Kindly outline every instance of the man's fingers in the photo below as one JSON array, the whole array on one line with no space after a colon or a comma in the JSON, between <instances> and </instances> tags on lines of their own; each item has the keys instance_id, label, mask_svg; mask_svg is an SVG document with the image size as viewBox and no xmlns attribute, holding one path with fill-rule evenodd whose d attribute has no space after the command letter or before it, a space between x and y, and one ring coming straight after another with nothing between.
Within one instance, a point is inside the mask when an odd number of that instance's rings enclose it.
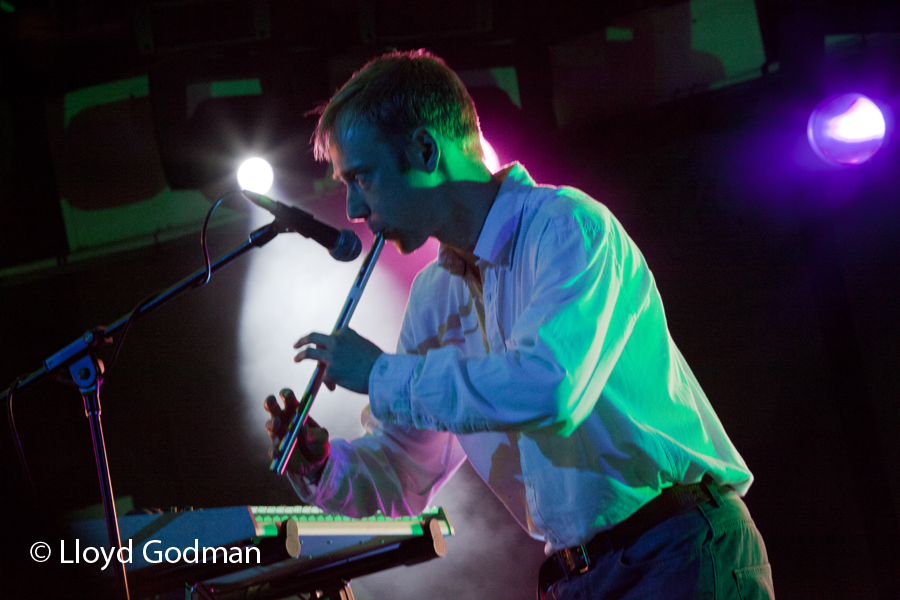
<instances>
[{"instance_id":1,"label":"man's fingers","mask_svg":"<svg viewBox=\"0 0 900 600\"><path fill-rule=\"evenodd\" d=\"M297 349L307 345L312 345L324 347L328 344L328 341L331 336L325 334L313 332L307 335L296 342L293 347Z\"/></svg>"},{"instance_id":2,"label":"man's fingers","mask_svg":"<svg viewBox=\"0 0 900 600\"><path fill-rule=\"evenodd\" d=\"M310 359L326 363L327 365L331 360L331 353L328 349L312 346L308 346L300 351L294 358L294 362L300 362L306 359Z\"/></svg>"},{"instance_id":3,"label":"man's fingers","mask_svg":"<svg viewBox=\"0 0 900 600\"><path fill-rule=\"evenodd\" d=\"M273 395L268 396L264 402L264 407L272 417L265 424L266 430L273 439L283 437L287 425L291 420L296 411L299 406L299 402L296 398L292 390L288 388L284 388L279 392L284 406L283 410L276 399Z\"/></svg>"},{"instance_id":4,"label":"man's fingers","mask_svg":"<svg viewBox=\"0 0 900 600\"><path fill-rule=\"evenodd\" d=\"M264 408L272 417L276 417L280 415L281 409L274 395L269 395L264 402Z\"/></svg>"},{"instance_id":5,"label":"man's fingers","mask_svg":"<svg viewBox=\"0 0 900 600\"><path fill-rule=\"evenodd\" d=\"M293 414L299 406L299 402L296 398L294 393L290 388L285 388L280 391L280 393L284 406L285 413Z\"/></svg>"},{"instance_id":6,"label":"man's fingers","mask_svg":"<svg viewBox=\"0 0 900 600\"><path fill-rule=\"evenodd\" d=\"M293 347L297 349L303 348L294 358L294 362L300 362L307 359L315 360L318 362L330 363L333 357L332 352L334 344L333 336L317 333L312 333L297 341Z\"/></svg>"},{"instance_id":7,"label":"man's fingers","mask_svg":"<svg viewBox=\"0 0 900 600\"><path fill-rule=\"evenodd\" d=\"M273 417L266 422L266 431L268 431L270 436L276 435L280 435L285 432L281 428L281 417Z\"/></svg>"}]
</instances>

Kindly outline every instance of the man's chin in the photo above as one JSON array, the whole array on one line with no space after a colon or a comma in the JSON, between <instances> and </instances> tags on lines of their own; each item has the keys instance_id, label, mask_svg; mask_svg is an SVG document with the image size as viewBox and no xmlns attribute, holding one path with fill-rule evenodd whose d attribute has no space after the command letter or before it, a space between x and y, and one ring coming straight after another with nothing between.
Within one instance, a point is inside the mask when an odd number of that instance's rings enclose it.
<instances>
[{"instance_id":1,"label":"man's chin","mask_svg":"<svg viewBox=\"0 0 900 600\"><path fill-rule=\"evenodd\" d=\"M386 237L386 240L394 244L400 254L408 255L414 252L423 246L426 240L418 241L411 241L401 236L393 237Z\"/></svg>"},{"instance_id":2,"label":"man's chin","mask_svg":"<svg viewBox=\"0 0 900 600\"><path fill-rule=\"evenodd\" d=\"M411 254L416 248L411 249L406 245L402 239L392 239L394 240L389 240L397 249L400 254L405 255Z\"/></svg>"}]
</instances>

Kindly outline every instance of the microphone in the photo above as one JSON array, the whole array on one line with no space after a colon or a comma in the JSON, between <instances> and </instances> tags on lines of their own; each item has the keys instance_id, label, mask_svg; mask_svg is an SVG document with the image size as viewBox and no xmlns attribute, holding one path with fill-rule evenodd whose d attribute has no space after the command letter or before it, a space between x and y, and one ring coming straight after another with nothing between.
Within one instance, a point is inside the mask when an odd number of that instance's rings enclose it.
<instances>
[{"instance_id":1,"label":"microphone","mask_svg":"<svg viewBox=\"0 0 900 600\"><path fill-rule=\"evenodd\" d=\"M327 249L333 258L339 261L345 262L354 260L361 253L362 245L360 239L353 231L346 229L339 230L317 220L309 213L298 208L289 206L252 191L242 189L242 195L250 202L270 212L286 227L304 236L312 239Z\"/></svg>"}]
</instances>

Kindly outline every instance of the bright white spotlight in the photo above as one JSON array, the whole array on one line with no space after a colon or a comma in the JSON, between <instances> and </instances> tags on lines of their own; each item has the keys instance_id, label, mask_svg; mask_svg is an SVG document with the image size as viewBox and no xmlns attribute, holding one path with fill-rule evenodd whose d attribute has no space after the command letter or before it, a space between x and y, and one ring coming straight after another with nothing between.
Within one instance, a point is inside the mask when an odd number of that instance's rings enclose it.
<instances>
[{"instance_id":1,"label":"bright white spotlight","mask_svg":"<svg viewBox=\"0 0 900 600\"><path fill-rule=\"evenodd\" d=\"M813 111L809 119L807 133L811 146L822 159L832 164L845 165L861 164L871 158L883 144L886 128L884 117L875 103L863 95L853 93L830 98L819 104Z\"/></svg>"},{"instance_id":2,"label":"bright white spotlight","mask_svg":"<svg viewBox=\"0 0 900 600\"><path fill-rule=\"evenodd\" d=\"M484 156L483 161L491 173L495 173L500 170L501 167L498 156L496 152L488 141L487 141L482 134L480 139Z\"/></svg>"},{"instance_id":3,"label":"bright white spotlight","mask_svg":"<svg viewBox=\"0 0 900 600\"><path fill-rule=\"evenodd\" d=\"M255 157L244 161L240 166L237 175L239 185L243 189L262 194L268 193L274 181L274 173L270 164L262 158Z\"/></svg>"},{"instance_id":4,"label":"bright white spotlight","mask_svg":"<svg viewBox=\"0 0 900 600\"><path fill-rule=\"evenodd\" d=\"M832 119L828 125L827 134L836 140L848 142L863 142L883 138L885 133L885 122L881 112L874 103L867 98L862 97L854 101L845 113Z\"/></svg>"}]
</instances>

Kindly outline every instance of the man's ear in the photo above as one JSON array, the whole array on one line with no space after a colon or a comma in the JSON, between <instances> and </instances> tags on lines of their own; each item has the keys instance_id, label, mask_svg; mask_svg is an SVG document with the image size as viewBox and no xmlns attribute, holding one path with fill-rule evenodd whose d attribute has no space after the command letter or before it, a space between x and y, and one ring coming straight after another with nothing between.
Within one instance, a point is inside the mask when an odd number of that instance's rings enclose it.
<instances>
[{"instance_id":1,"label":"man's ear","mask_svg":"<svg viewBox=\"0 0 900 600\"><path fill-rule=\"evenodd\" d=\"M440 146L437 140L427 128L419 127L413 133L411 139L406 149L407 157L412 168L423 171L427 173L434 173L440 161L441 155Z\"/></svg>"}]
</instances>

